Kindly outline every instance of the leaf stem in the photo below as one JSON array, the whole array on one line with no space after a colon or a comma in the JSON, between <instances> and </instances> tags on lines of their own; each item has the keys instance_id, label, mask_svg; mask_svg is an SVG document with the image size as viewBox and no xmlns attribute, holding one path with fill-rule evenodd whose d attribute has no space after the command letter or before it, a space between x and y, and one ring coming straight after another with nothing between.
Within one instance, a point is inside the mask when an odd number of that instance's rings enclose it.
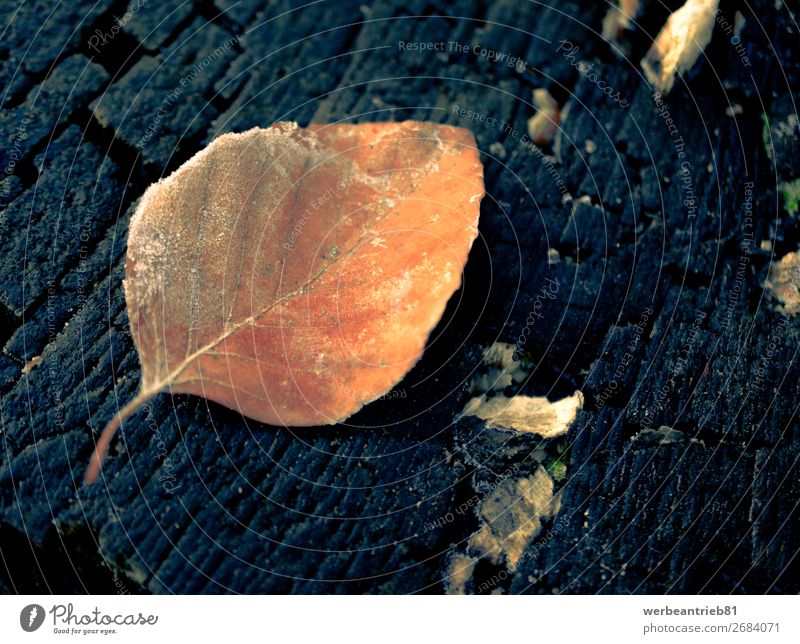
<instances>
[{"instance_id":1,"label":"leaf stem","mask_svg":"<svg viewBox=\"0 0 800 644\"><path fill-rule=\"evenodd\" d=\"M87 467L84 477L84 485L91 485L96 482L111 441L124 420L131 416L148 400L161 390L141 390L132 400L120 409L111 420L107 423L95 445L95 449Z\"/></svg>"}]
</instances>

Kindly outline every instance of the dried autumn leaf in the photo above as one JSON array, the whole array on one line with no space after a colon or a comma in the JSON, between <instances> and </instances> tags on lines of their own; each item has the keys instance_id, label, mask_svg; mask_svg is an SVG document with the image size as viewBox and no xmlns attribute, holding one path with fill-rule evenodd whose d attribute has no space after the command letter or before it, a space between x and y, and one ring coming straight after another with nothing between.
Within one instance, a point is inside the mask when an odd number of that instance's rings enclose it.
<instances>
[{"instance_id":1,"label":"dried autumn leaf","mask_svg":"<svg viewBox=\"0 0 800 644\"><path fill-rule=\"evenodd\" d=\"M129 319L142 367L141 392L104 428L86 475L87 483L95 480L115 429L149 398L163 391L201 395L261 422L287 426L310 426L340 422L392 388L417 362L450 297L460 287L462 270L477 232L480 201L484 193L482 168L473 135L465 129L424 122L315 125L302 129L292 122L221 136L168 177L147 189L130 223L124 285Z\"/></svg>"}]
</instances>

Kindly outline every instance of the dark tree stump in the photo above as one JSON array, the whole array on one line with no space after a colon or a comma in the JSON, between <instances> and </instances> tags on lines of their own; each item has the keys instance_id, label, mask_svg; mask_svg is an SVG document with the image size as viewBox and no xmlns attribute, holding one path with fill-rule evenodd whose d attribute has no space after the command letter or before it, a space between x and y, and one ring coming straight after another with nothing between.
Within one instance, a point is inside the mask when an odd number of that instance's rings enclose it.
<instances>
[{"instance_id":1,"label":"dark tree stump","mask_svg":"<svg viewBox=\"0 0 800 644\"><path fill-rule=\"evenodd\" d=\"M781 314L763 287L771 263L799 247L798 219L784 186L798 177L796 101L800 64L796 26L769 0L745 9L740 52L719 29L698 67L663 100L678 133L672 134L637 66L649 43L644 31L630 35L630 60L619 60L599 36L605 5L589 2L325 2L293 12L290 0L271 3L204 0L182 14L171 1L137 14L111 38L114 16L125 12L126 2L64 2L33 41L47 13L26 4L0 42L4 137L0 227L1 415L0 508L0 589L5 592L350 593L443 592L449 557L461 551L479 522L473 511L440 521L483 487L489 473L512 463L521 474L533 472L539 438L489 430L473 418L457 419L483 348L496 341L516 343L543 281L556 278L562 286L526 338L524 354L535 369L521 391L557 399L581 388L586 404L560 446L567 466L560 513L543 527L555 535L532 545L500 589L516 593L798 592L799 321ZM138 196L220 133L294 119L301 124L341 120L436 120L471 128L483 153L487 192L477 241L463 282L423 360L399 386L406 396L370 404L346 426L297 430L264 426L198 398L160 395L124 425L95 487L80 484L97 433L138 386L139 366L129 335L122 284L127 223ZM536 87L545 87L567 110L560 141L560 160L546 164L523 140ZM629 104L613 102L557 49L562 38L580 47L580 57ZM446 51L405 51L400 42L444 42ZM656 34L664 11L642 17L643 30ZM453 107L484 113L494 124L462 118ZM492 59L480 49L519 57L524 66ZM753 182L753 217L746 219L746 183ZM481 565L467 591L496 570ZM671 427L669 442L642 431ZM722 10L732 17L737 3L722 2ZM642 321L641 343L631 344Z\"/></svg>"}]
</instances>

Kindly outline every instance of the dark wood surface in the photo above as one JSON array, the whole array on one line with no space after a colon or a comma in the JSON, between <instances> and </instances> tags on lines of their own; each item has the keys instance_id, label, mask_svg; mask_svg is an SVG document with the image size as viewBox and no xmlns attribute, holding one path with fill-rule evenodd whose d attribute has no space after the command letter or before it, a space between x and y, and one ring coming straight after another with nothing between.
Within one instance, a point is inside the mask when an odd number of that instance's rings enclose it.
<instances>
[{"instance_id":1,"label":"dark wood surface","mask_svg":"<svg viewBox=\"0 0 800 644\"><path fill-rule=\"evenodd\" d=\"M798 220L777 187L800 176L795 110L800 69L798 30L787 8L766 0L739 7L747 21L740 36L750 67L719 29L698 68L664 100L687 154L683 159L637 65L669 9L649 1L627 59L618 59L599 36L605 4L586 1L321 2L305 7L285 0L147 3L114 32L126 1L64 2L4 3L0 57L3 182L0 227L0 445L0 589L7 592L211 592L398 593L443 591L447 562L479 525L471 511L440 522L506 464L530 472L538 438L488 430L476 419L457 419L483 348L495 341L516 342L545 278L559 279L559 297L548 302L524 346L534 372L522 391L557 399L581 388L586 404L560 446L567 466L555 536L532 548L498 588L514 593L798 592L799 322L780 314L762 287L771 262L798 248ZM338 120L436 120L471 128L484 155L487 195L464 282L422 361L398 387L407 395L370 404L346 426L297 430L264 426L198 398L163 394L126 423L96 486L81 487L83 471L98 431L138 387L139 366L127 327L122 281L127 225L136 200L150 183L170 172L218 134L281 121L330 122ZM521 141L538 86L569 107L553 172ZM628 100L626 108L609 100L557 50L563 38L575 44L598 77ZM519 134L453 114L454 105L508 122ZM471 50L474 45L524 59L525 73ZM398 42L443 42L450 52L401 52ZM669 444L646 439L642 429L677 429ZM483 561L469 590L498 571ZM746 220L746 182L753 182L753 218ZM697 199L696 212L685 205L686 178ZM741 272L742 242L752 230L753 242ZM647 308L641 343L630 344ZM723 1L725 15L732 17L737 4ZM468 45L468 52L452 51L449 41ZM548 250L557 249L561 261L548 263ZM600 396L613 381L614 396Z\"/></svg>"}]
</instances>

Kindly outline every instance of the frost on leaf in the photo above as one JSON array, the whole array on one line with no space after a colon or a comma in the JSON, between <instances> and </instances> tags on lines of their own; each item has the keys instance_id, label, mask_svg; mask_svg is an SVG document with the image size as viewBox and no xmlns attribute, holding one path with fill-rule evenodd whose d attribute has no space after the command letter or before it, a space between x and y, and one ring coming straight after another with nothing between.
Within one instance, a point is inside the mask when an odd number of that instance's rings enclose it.
<instances>
[{"instance_id":1,"label":"frost on leaf","mask_svg":"<svg viewBox=\"0 0 800 644\"><path fill-rule=\"evenodd\" d=\"M167 178L150 187L140 201L130 224L124 285L129 322L142 367L141 391L105 428L86 478L94 479L115 428L149 398L162 391L201 395L261 422L284 426L325 425L342 421L392 388L417 362L448 301L461 284L462 270L478 230L479 206L484 193L483 172L473 135L466 129L424 122L312 125L305 129L284 121L268 128L221 136Z\"/></svg>"},{"instance_id":2,"label":"frost on leaf","mask_svg":"<svg viewBox=\"0 0 800 644\"><path fill-rule=\"evenodd\" d=\"M688 0L681 7L670 15L665 25L660 31L645 57L641 60L641 66L649 82L659 91L666 94L672 89L676 75L691 69L711 39L715 22L715 14L720 0Z\"/></svg>"}]
</instances>

